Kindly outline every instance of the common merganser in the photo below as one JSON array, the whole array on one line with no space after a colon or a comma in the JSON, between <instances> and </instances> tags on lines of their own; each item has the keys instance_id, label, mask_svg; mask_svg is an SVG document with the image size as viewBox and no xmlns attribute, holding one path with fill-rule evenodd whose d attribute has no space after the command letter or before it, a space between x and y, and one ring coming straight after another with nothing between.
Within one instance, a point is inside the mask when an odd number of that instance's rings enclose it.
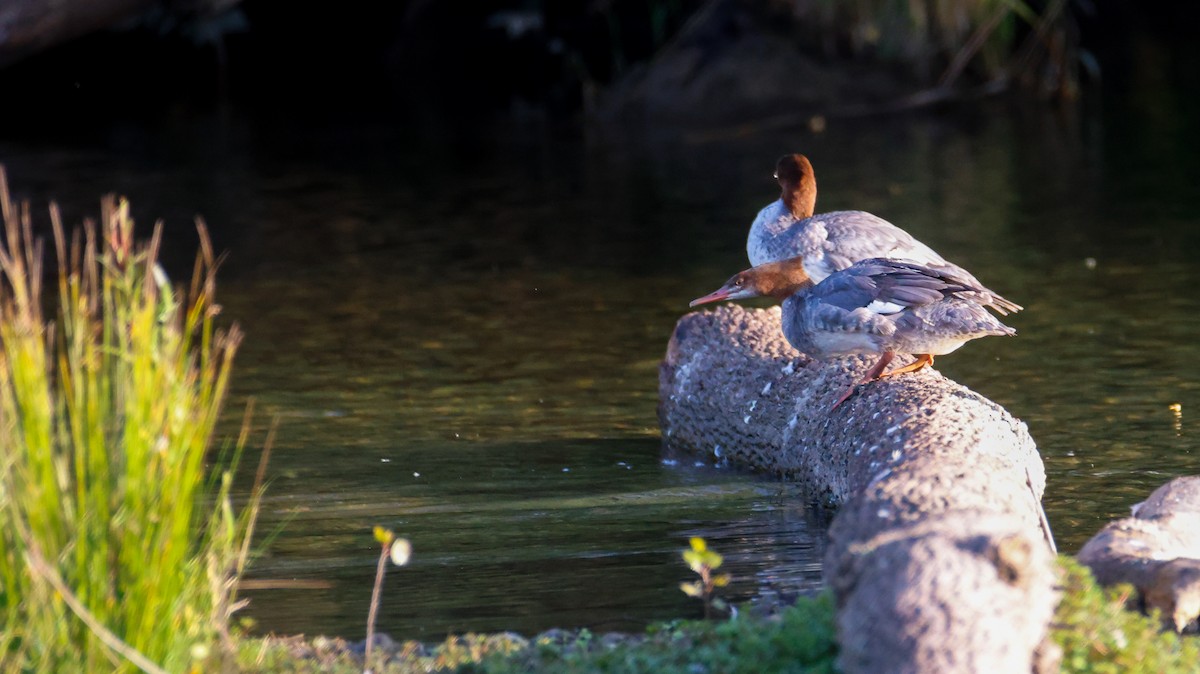
<instances>
[{"instance_id":1,"label":"common merganser","mask_svg":"<svg viewBox=\"0 0 1200 674\"><path fill-rule=\"evenodd\" d=\"M980 284L969 272L947 261L937 253L902 229L870 213L854 210L814 214L817 191L815 175L810 161L801 153L782 156L777 162L775 176L781 187L781 197L760 211L751 227L747 243L748 258L752 266L798 256L804 258L804 271L817 284L831 274L867 258L886 258L907 260L939 270L964 281L991 296L992 306L1003 315L1021 310L1021 306L1009 301Z\"/></svg>"},{"instance_id":2,"label":"common merganser","mask_svg":"<svg viewBox=\"0 0 1200 674\"><path fill-rule=\"evenodd\" d=\"M994 295L977 284L937 268L904 261L876 258L863 260L831 274L815 286L806 270L803 256L760 265L735 275L719 289L692 302L691 306L717 301L766 296L782 299L782 330L787 340L799 351L822 360L858 354L879 354L878 361L836 401L833 410L851 395L857 386L883 377L916 371L934 362L934 356L951 353L970 340L990 335L1015 335L1016 331L997 320L985 307L1001 310ZM915 362L885 373L887 365L899 352L917 356Z\"/></svg>"}]
</instances>

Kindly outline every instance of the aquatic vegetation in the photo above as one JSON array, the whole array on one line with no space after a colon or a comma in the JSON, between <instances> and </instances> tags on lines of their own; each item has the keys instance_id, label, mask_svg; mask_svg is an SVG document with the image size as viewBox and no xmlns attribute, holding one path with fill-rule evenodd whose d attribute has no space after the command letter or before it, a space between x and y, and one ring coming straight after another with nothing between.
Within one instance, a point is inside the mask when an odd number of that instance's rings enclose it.
<instances>
[{"instance_id":1,"label":"aquatic vegetation","mask_svg":"<svg viewBox=\"0 0 1200 674\"><path fill-rule=\"evenodd\" d=\"M388 558L397 566L403 566L407 564L411 556L412 548L410 543L406 538L397 538L392 530L377 526L373 530L375 540L381 544L381 554L378 562L368 617L364 659L367 671L370 671L371 656L374 639L374 630Z\"/></svg>"},{"instance_id":2,"label":"aquatic vegetation","mask_svg":"<svg viewBox=\"0 0 1200 674\"><path fill-rule=\"evenodd\" d=\"M239 607L235 586L246 565L261 485L239 514L231 500L232 471L247 441L247 432L211 466L205 465L241 335L237 328L218 329L214 274L217 264L202 224L198 225L201 246L190 287L176 289L156 261L162 227L156 227L149 244L136 243L127 202L104 198L100 226L89 223L68 238L56 207L49 209L56 257L55 296L43 296L43 242L35 237L29 206L13 204L0 171L0 198L4 227L0 247L0 499L0 671L178 671L219 669L236 647L228 619ZM50 320L42 314L56 298L57 310Z\"/></svg>"},{"instance_id":3,"label":"aquatic vegetation","mask_svg":"<svg viewBox=\"0 0 1200 674\"><path fill-rule=\"evenodd\" d=\"M720 554L708 548L705 539L693 536L690 540L690 548L682 553L683 559L700 578L696 581L680 584L680 589L689 596L701 599L704 605L705 619L710 618L714 609L723 612L728 611L729 607L725 601L715 596L716 588L727 586L731 579L730 574L715 574L714 572L722 566L723 558Z\"/></svg>"}]
</instances>

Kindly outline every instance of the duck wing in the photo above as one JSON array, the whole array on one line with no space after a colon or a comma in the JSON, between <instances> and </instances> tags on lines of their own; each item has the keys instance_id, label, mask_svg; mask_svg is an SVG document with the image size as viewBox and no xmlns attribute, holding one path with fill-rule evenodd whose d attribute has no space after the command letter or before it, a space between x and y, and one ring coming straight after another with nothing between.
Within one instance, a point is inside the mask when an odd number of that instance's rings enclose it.
<instances>
[{"instance_id":1,"label":"duck wing","mask_svg":"<svg viewBox=\"0 0 1200 674\"><path fill-rule=\"evenodd\" d=\"M875 313L885 315L936 302L956 293L977 293L981 290L966 281L930 267L906 261L874 258L860 261L828 277L812 290L813 300L847 311L863 308Z\"/></svg>"},{"instance_id":2,"label":"duck wing","mask_svg":"<svg viewBox=\"0 0 1200 674\"><path fill-rule=\"evenodd\" d=\"M849 267L861 260L873 258L889 258L910 260L927 265L944 265L948 264L940 255L902 229L881 218L863 211L837 211L815 215L806 221L802 231L798 228L796 246L805 256L809 274L815 279L822 279L835 272Z\"/></svg>"}]
</instances>

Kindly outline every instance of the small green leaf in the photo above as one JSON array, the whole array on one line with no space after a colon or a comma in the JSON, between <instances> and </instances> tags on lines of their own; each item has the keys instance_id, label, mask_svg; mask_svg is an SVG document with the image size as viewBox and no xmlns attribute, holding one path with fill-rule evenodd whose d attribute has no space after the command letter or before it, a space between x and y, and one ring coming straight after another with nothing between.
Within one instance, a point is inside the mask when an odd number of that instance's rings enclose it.
<instances>
[{"instance_id":1,"label":"small green leaf","mask_svg":"<svg viewBox=\"0 0 1200 674\"><path fill-rule=\"evenodd\" d=\"M680 583L680 589L686 594L691 597L701 597L703 594L703 590L699 583Z\"/></svg>"},{"instance_id":2,"label":"small green leaf","mask_svg":"<svg viewBox=\"0 0 1200 674\"><path fill-rule=\"evenodd\" d=\"M720 574L712 577L712 583L714 587L724 587L728 585L731 581L731 576L728 574Z\"/></svg>"},{"instance_id":3,"label":"small green leaf","mask_svg":"<svg viewBox=\"0 0 1200 674\"><path fill-rule=\"evenodd\" d=\"M690 545L692 550L698 553L704 553L707 549L707 545L705 540L700 537L690 537Z\"/></svg>"}]
</instances>

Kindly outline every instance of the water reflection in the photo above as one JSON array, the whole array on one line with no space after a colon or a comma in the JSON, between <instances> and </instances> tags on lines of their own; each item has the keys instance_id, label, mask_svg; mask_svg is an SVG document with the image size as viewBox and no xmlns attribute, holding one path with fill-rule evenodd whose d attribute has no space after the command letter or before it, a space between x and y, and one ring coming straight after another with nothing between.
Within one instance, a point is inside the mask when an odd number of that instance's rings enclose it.
<instances>
[{"instance_id":1,"label":"water reflection","mask_svg":"<svg viewBox=\"0 0 1200 674\"><path fill-rule=\"evenodd\" d=\"M432 638L467 629L621 628L698 611L676 588L688 573L677 557L688 536L701 533L730 558L735 597L803 592L818 583L822 531L791 487L730 471L661 463L656 419L657 367L672 327L689 301L742 267L748 222L777 191L769 173L778 154L799 149L815 160L820 186L818 209L860 208L893 220L1027 309L1010 319L1020 338L977 342L937 362L939 370L992 398L1026 421L1045 458L1049 479L1046 508L1062 549L1068 552L1171 475L1200 472L1191 440L1197 388L1200 195L1188 183L1197 168L1196 116L1181 116L1179 143L1163 143L1132 107L1056 118L997 108L969 115L835 122L819 137L783 132L720 140L679 137L628 142L563 138L536 125L474 129L446 146L392 127L297 127L234 117L121 129L84 147L0 140L0 151L19 195L60 200L72 221L94 212L97 194L114 188L130 196L141 223L166 218L169 266L177 276L189 268L194 213L205 214L227 259L221 287L225 313L246 329L227 428L232 433L247 398L280 423L256 577L330 580L329 589L254 591L250 611L263 630L357 634L363 627L376 554L369 528L386 524L415 542L413 563L389 577L379 626L395 636Z\"/></svg>"},{"instance_id":2,"label":"water reflection","mask_svg":"<svg viewBox=\"0 0 1200 674\"><path fill-rule=\"evenodd\" d=\"M649 619L693 614L696 609L674 588L688 573L679 561L680 541L701 534L728 555L730 569L739 580L734 594L745 599L761 589L794 593L819 587L820 531L806 514L803 498L790 486L752 482L727 471L662 464L657 440L634 441L566 441L494 446L484 443L428 444L382 457L355 457L328 474L286 476L266 505L264 522L287 522L271 546L271 555L254 566L256 576L331 580L330 589L251 593L258 621L296 631L324 631L330 623L361 630L371 585L370 563L377 553L362 533L374 522L386 522L418 543L412 565L391 575L382 618L393 632L436 639L450 631L519 629L537 625L584 625L599 629L630 629ZM373 474L373 486L363 486L363 474Z\"/></svg>"}]
</instances>

